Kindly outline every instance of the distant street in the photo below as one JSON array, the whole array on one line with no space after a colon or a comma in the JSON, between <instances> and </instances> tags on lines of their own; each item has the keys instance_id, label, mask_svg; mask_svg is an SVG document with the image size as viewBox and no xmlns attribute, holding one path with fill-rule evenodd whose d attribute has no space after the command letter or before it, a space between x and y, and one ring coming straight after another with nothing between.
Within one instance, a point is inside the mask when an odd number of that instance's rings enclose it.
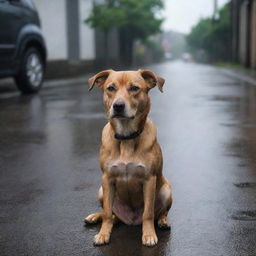
<instances>
[{"instance_id":1,"label":"distant street","mask_svg":"<svg viewBox=\"0 0 256 256\"><path fill-rule=\"evenodd\" d=\"M256 87L239 80L214 67L190 63L176 62L168 62L147 67L166 79L163 95L156 89L151 91L152 102L151 117L158 128L158 138L164 154L164 173L172 185L174 202L170 212L172 227L170 232L157 230L159 243L156 247L148 248L141 245L141 227L131 227L121 224L113 229L110 246L93 247L93 238L99 229L99 225L84 228L83 220L85 216L100 209L97 199L97 195L101 180L101 172L98 165L98 152L101 138L101 131L106 121L103 110L101 91L97 88L89 93L85 82L44 87L38 95L30 96L22 96L17 91L0 92L0 256L23 255L36 256L55 255L68 256L75 255L96 256L100 255L115 256L159 255L184 256L256 256Z\"/></svg>"}]
</instances>

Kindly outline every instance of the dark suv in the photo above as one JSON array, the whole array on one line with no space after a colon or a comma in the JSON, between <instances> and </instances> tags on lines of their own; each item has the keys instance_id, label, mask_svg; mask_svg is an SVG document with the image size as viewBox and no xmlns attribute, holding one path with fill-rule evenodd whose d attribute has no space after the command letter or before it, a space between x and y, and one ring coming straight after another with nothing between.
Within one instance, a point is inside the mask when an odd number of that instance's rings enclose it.
<instances>
[{"instance_id":1,"label":"dark suv","mask_svg":"<svg viewBox=\"0 0 256 256\"><path fill-rule=\"evenodd\" d=\"M46 59L46 48L40 27L40 22L39 17L32 0L0 0L0 78L7 77L14 77L18 88L20 90L24 93L33 93L38 92L42 84L45 69Z\"/></svg>"}]
</instances>

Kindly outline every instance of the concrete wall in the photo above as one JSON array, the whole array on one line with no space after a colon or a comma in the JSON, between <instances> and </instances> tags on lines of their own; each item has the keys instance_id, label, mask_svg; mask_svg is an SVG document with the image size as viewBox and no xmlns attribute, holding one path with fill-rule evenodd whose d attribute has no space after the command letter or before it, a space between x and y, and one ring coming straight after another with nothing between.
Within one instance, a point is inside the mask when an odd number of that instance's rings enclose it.
<instances>
[{"instance_id":1,"label":"concrete wall","mask_svg":"<svg viewBox=\"0 0 256 256\"><path fill-rule=\"evenodd\" d=\"M79 19L80 39L80 55L81 59L90 60L95 59L95 39L94 30L89 27L84 21L87 18L92 7L92 1L90 0L80 0L79 5Z\"/></svg>"},{"instance_id":2,"label":"concrete wall","mask_svg":"<svg viewBox=\"0 0 256 256\"><path fill-rule=\"evenodd\" d=\"M252 67L255 68L256 68L256 0L253 0L251 10L251 29L250 27L251 33L251 57L250 62Z\"/></svg>"},{"instance_id":3,"label":"concrete wall","mask_svg":"<svg viewBox=\"0 0 256 256\"><path fill-rule=\"evenodd\" d=\"M232 0L231 4L232 16L232 36L233 60L238 62L242 64L247 67L256 68L256 0Z\"/></svg>"},{"instance_id":4,"label":"concrete wall","mask_svg":"<svg viewBox=\"0 0 256 256\"><path fill-rule=\"evenodd\" d=\"M245 0L240 7L240 11L239 30L239 58L240 62L244 65L247 65L247 61L248 41L248 29L247 29L249 24L248 23L248 4Z\"/></svg>"},{"instance_id":5,"label":"concrete wall","mask_svg":"<svg viewBox=\"0 0 256 256\"><path fill-rule=\"evenodd\" d=\"M80 40L79 19L79 0L66 0L66 9L67 27L68 55L68 59L71 61L76 62L80 60Z\"/></svg>"},{"instance_id":6,"label":"concrete wall","mask_svg":"<svg viewBox=\"0 0 256 256\"><path fill-rule=\"evenodd\" d=\"M90 61L95 59L95 41L94 30L89 27L84 21L87 18L92 7L92 0L48 0L50 1L42 0L33 0L38 10L41 20L42 28L45 38L48 50L48 60L53 61L66 60L71 61L75 60L76 61L83 60ZM74 29L74 24L79 27Z\"/></svg>"},{"instance_id":7,"label":"concrete wall","mask_svg":"<svg viewBox=\"0 0 256 256\"><path fill-rule=\"evenodd\" d=\"M54 0L49 1L41 0L33 0L38 10L41 21L42 28L45 38L47 46L48 52L48 59L52 60L67 59L67 45L66 12L66 0Z\"/></svg>"},{"instance_id":8,"label":"concrete wall","mask_svg":"<svg viewBox=\"0 0 256 256\"><path fill-rule=\"evenodd\" d=\"M240 4L238 0L232 0L231 3L231 13L232 31L232 59L234 62L238 62L239 60L238 52L239 46L239 17L240 13L239 8L239 4Z\"/></svg>"},{"instance_id":9,"label":"concrete wall","mask_svg":"<svg viewBox=\"0 0 256 256\"><path fill-rule=\"evenodd\" d=\"M96 30L96 58L98 63L101 64L106 64L108 67L110 64L114 65L118 63L119 57L119 46L118 42L119 42L118 38L118 34L116 29L111 29L113 30L110 30L106 38L103 32ZM109 63L106 63L106 58L108 58ZM105 44L106 39L107 40L107 44ZM106 47L107 45L107 49L106 51Z\"/></svg>"}]
</instances>

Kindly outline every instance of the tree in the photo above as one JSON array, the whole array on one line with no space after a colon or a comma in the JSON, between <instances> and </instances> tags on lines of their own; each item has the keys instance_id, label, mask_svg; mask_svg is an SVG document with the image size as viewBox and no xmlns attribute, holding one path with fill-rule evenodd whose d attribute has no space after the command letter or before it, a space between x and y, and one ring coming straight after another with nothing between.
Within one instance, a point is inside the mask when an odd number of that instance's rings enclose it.
<instances>
[{"instance_id":1,"label":"tree","mask_svg":"<svg viewBox=\"0 0 256 256\"><path fill-rule=\"evenodd\" d=\"M187 36L187 40L188 44L193 52L200 50L204 50L210 59L210 61L228 61L231 56L231 28L230 9L227 3L223 8L218 11L218 19L214 20L210 18L201 19L197 25L193 27L191 33Z\"/></svg>"},{"instance_id":2,"label":"tree","mask_svg":"<svg viewBox=\"0 0 256 256\"><path fill-rule=\"evenodd\" d=\"M96 28L104 32L106 38L110 29L114 28L118 28L119 41L120 49L119 49L121 61L129 66L132 62L133 45L135 39L139 39L144 40L150 35L154 34L160 31L160 26L163 20L159 15L160 11L163 7L163 3L162 0L105 0L103 4L94 5L91 13L86 21L91 27ZM108 47L107 40L105 40L105 44L106 52Z\"/></svg>"}]
</instances>

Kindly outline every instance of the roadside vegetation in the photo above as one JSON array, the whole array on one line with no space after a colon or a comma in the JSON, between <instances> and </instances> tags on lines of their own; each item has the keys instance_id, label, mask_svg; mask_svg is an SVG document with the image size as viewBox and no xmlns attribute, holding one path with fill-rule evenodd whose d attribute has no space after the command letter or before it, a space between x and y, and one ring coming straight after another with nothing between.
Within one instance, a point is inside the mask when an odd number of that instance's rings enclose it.
<instances>
[{"instance_id":1,"label":"roadside vegetation","mask_svg":"<svg viewBox=\"0 0 256 256\"><path fill-rule=\"evenodd\" d=\"M231 61L231 25L230 8L228 3L223 8L219 9L219 10L215 18L209 17L201 19L192 29L190 34L187 37L187 41L190 53L193 55L196 60L206 62L227 62Z\"/></svg>"},{"instance_id":2,"label":"roadside vegetation","mask_svg":"<svg viewBox=\"0 0 256 256\"><path fill-rule=\"evenodd\" d=\"M134 44L137 39L148 44L152 47L148 40L149 36L156 34L160 32L160 27L163 21L163 19L160 14L163 7L163 0L139 0L141 1L133 0L106 0L96 4L95 4L89 16L85 22L89 24L93 28L97 29L103 32L105 38L103 47L105 48L107 54L109 46L108 43L108 37L110 30L115 29L117 30L119 41L119 54L121 62L127 65L131 65L133 60ZM105 59L109 59L107 55Z\"/></svg>"}]
</instances>

